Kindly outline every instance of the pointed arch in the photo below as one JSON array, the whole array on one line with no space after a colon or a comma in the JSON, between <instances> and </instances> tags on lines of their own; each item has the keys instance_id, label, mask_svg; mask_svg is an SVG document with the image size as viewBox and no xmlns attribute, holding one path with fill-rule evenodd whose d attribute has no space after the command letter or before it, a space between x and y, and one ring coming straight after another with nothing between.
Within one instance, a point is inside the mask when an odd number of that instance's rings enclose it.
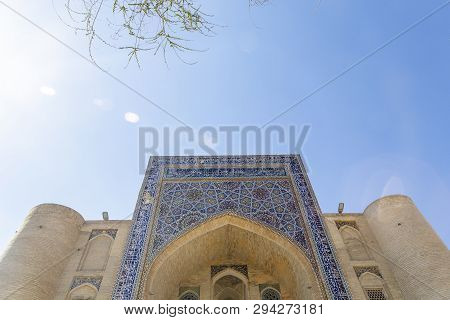
<instances>
[{"instance_id":1,"label":"pointed arch","mask_svg":"<svg viewBox=\"0 0 450 320\"><path fill-rule=\"evenodd\" d=\"M359 276L359 280L367 299L372 300L384 300L388 299L389 295L386 288L385 281L379 276L371 272L365 272Z\"/></svg>"},{"instance_id":2,"label":"pointed arch","mask_svg":"<svg viewBox=\"0 0 450 320\"><path fill-rule=\"evenodd\" d=\"M183 292L182 293L179 297L179 300L199 300L200 298L197 292L195 292L192 290L187 290Z\"/></svg>"},{"instance_id":3,"label":"pointed arch","mask_svg":"<svg viewBox=\"0 0 450 320\"><path fill-rule=\"evenodd\" d=\"M358 230L353 227L348 225L345 225L338 229L340 233L346 247L348 253L351 260L361 261L372 260L368 249L364 242L364 240L361 234Z\"/></svg>"},{"instance_id":4,"label":"pointed arch","mask_svg":"<svg viewBox=\"0 0 450 320\"><path fill-rule=\"evenodd\" d=\"M94 300L96 297L98 292L97 288L93 285L89 283L85 283L76 287L69 291L67 298L69 300Z\"/></svg>"},{"instance_id":5,"label":"pointed arch","mask_svg":"<svg viewBox=\"0 0 450 320\"><path fill-rule=\"evenodd\" d=\"M261 299L264 300L281 300L281 293L276 289L270 286L268 286L261 291Z\"/></svg>"},{"instance_id":6,"label":"pointed arch","mask_svg":"<svg viewBox=\"0 0 450 320\"><path fill-rule=\"evenodd\" d=\"M322 285L305 253L285 237L255 222L233 214L226 214L212 218L194 228L172 242L146 265L140 284L138 299L176 299L179 285L188 286L197 285L209 287L207 297L202 294L202 298L211 298L211 265L215 265L227 263L248 265L255 270L262 270L258 281L279 283L284 297L288 299L322 299L326 298Z\"/></svg>"},{"instance_id":7,"label":"pointed arch","mask_svg":"<svg viewBox=\"0 0 450 320\"><path fill-rule=\"evenodd\" d=\"M105 270L106 266L108 262L112 245L114 238L107 234L100 234L90 239L86 247L79 265L79 270L86 271L100 271Z\"/></svg>"},{"instance_id":8,"label":"pointed arch","mask_svg":"<svg viewBox=\"0 0 450 320\"><path fill-rule=\"evenodd\" d=\"M212 288L211 297L215 300L223 300L229 299L226 297L236 297L231 300L243 300L248 299L249 295L248 290L248 279L241 273L237 271L230 268L226 268L228 269L223 270L212 277L211 282L211 290ZM237 279L238 281L232 289L232 285L222 285L220 282L224 280L228 280L227 277L230 278L231 277Z\"/></svg>"}]
</instances>

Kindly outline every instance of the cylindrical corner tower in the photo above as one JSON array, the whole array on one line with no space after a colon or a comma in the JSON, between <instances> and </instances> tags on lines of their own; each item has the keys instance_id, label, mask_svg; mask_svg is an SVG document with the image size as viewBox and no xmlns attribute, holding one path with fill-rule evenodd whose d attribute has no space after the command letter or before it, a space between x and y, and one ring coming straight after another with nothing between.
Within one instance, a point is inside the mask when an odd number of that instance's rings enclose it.
<instances>
[{"instance_id":1,"label":"cylindrical corner tower","mask_svg":"<svg viewBox=\"0 0 450 320\"><path fill-rule=\"evenodd\" d=\"M84 221L83 217L77 212L67 207L54 204L42 204L32 209L19 230L8 246L0 261L0 299L53 299L60 276L66 264L68 257L73 251L80 232L80 228Z\"/></svg>"},{"instance_id":2,"label":"cylindrical corner tower","mask_svg":"<svg viewBox=\"0 0 450 320\"><path fill-rule=\"evenodd\" d=\"M379 244L383 258L389 262L405 299L450 299L450 255L446 246L425 219L409 197L401 195L392 195L376 200L367 207L364 213L369 225Z\"/></svg>"}]
</instances>

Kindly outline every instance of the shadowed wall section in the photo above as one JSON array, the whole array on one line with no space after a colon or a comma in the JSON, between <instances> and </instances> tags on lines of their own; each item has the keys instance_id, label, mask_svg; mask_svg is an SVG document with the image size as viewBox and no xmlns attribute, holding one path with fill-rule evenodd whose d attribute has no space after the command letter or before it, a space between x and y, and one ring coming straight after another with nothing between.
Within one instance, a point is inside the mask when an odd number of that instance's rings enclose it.
<instances>
[{"instance_id":1,"label":"shadowed wall section","mask_svg":"<svg viewBox=\"0 0 450 320\"><path fill-rule=\"evenodd\" d=\"M324 297L311 265L300 249L282 236L262 226L243 218L228 214L207 221L171 243L168 247L159 254L151 265L141 284L141 298L148 299L178 299L179 287L200 287L200 299L211 299L215 298L211 265L246 265L248 269L248 286L243 286L247 291L241 295L253 299L260 299L259 284L278 283L283 299L320 299Z\"/></svg>"}]
</instances>

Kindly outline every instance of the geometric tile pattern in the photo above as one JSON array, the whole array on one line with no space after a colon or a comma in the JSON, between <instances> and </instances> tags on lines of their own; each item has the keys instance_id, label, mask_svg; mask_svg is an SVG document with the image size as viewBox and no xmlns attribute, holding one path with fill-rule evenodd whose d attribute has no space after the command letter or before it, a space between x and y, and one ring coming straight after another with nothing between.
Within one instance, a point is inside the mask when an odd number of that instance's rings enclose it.
<instances>
[{"instance_id":1,"label":"geometric tile pattern","mask_svg":"<svg viewBox=\"0 0 450 320\"><path fill-rule=\"evenodd\" d=\"M295 203L289 181L286 179L279 181L264 180L224 181L180 182L165 182L162 187L160 204L158 212L158 222L156 227L153 245L150 257L156 255L164 246L187 230L194 227L204 221L227 210L244 217L253 220L282 233L305 250L308 250L303 226L301 226L298 216L299 210Z\"/></svg>"},{"instance_id":2,"label":"geometric tile pattern","mask_svg":"<svg viewBox=\"0 0 450 320\"><path fill-rule=\"evenodd\" d=\"M102 277L100 276L77 276L79 277L74 277L72 283L70 287L70 291L71 290L83 284L89 283L90 284L91 284L99 290L102 281Z\"/></svg>"},{"instance_id":3,"label":"geometric tile pattern","mask_svg":"<svg viewBox=\"0 0 450 320\"><path fill-rule=\"evenodd\" d=\"M344 226L349 226L357 230L359 230L359 229L355 221L343 220L336 220L335 222L338 229L339 229Z\"/></svg>"},{"instance_id":4,"label":"geometric tile pattern","mask_svg":"<svg viewBox=\"0 0 450 320\"><path fill-rule=\"evenodd\" d=\"M254 177L263 177L267 176L278 177L286 176L287 175L284 167L278 167L274 168L268 167L254 167L250 168L246 167L242 168L242 167L235 168L231 167L226 167L224 168L166 168L164 173L164 177L168 179L181 177L186 178L203 178L208 177L221 178Z\"/></svg>"},{"instance_id":5,"label":"geometric tile pattern","mask_svg":"<svg viewBox=\"0 0 450 320\"><path fill-rule=\"evenodd\" d=\"M273 288L269 287L266 287L265 289L261 291L261 300L281 300L281 296L279 292Z\"/></svg>"},{"instance_id":6,"label":"geometric tile pattern","mask_svg":"<svg viewBox=\"0 0 450 320\"><path fill-rule=\"evenodd\" d=\"M351 295L333 250L333 247L329 239L322 220L320 209L305 171L300 161L300 157L297 157L289 163L294 182L297 187L305 209L306 220L312 232L313 242L315 244L316 252L322 272L327 282L328 288L331 293L331 298L337 300L346 300L351 299Z\"/></svg>"},{"instance_id":7,"label":"geometric tile pattern","mask_svg":"<svg viewBox=\"0 0 450 320\"><path fill-rule=\"evenodd\" d=\"M368 300L387 300L386 296L384 293L383 289L379 288L367 288L365 289Z\"/></svg>"},{"instance_id":8,"label":"geometric tile pattern","mask_svg":"<svg viewBox=\"0 0 450 320\"><path fill-rule=\"evenodd\" d=\"M114 239L115 239L118 229L93 229L91 232L89 239L90 240L95 237L101 234L105 234L108 235Z\"/></svg>"},{"instance_id":9,"label":"geometric tile pattern","mask_svg":"<svg viewBox=\"0 0 450 320\"><path fill-rule=\"evenodd\" d=\"M222 271L227 269L230 268L241 273L242 274L247 278L248 278L248 270L247 265L212 265L211 268L211 278L215 277L214 276Z\"/></svg>"},{"instance_id":10,"label":"geometric tile pattern","mask_svg":"<svg viewBox=\"0 0 450 320\"><path fill-rule=\"evenodd\" d=\"M368 272L372 273L380 277L381 278L383 278L382 275L377 266L354 266L354 269L357 276L359 278L363 273Z\"/></svg>"},{"instance_id":11,"label":"geometric tile pattern","mask_svg":"<svg viewBox=\"0 0 450 320\"><path fill-rule=\"evenodd\" d=\"M197 296L197 300L199 298L200 294L200 287L196 286L193 287L189 286L181 286L179 289L179 296L185 295L183 294L187 292L186 291L194 293Z\"/></svg>"},{"instance_id":12,"label":"geometric tile pattern","mask_svg":"<svg viewBox=\"0 0 450 320\"><path fill-rule=\"evenodd\" d=\"M113 292L112 299L135 299L138 295L138 289L144 267L150 263L155 255L179 235L190 230L201 222L225 211L231 211L274 230L296 244L309 258L316 272L323 283L328 296L332 299L352 299L322 220L320 209L300 158L296 155L267 156L151 157L138 199L126 247Z\"/></svg>"},{"instance_id":13,"label":"geometric tile pattern","mask_svg":"<svg viewBox=\"0 0 450 320\"><path fill-rule=\"evenodd\" d=\"M266 288L270 288L274 289L278 291L280 291L280 287L278 283L270 284L272 283L267 283L263 284L259 284L259 289L260 293L266 289Z\"/></svg>"}]
</instances>

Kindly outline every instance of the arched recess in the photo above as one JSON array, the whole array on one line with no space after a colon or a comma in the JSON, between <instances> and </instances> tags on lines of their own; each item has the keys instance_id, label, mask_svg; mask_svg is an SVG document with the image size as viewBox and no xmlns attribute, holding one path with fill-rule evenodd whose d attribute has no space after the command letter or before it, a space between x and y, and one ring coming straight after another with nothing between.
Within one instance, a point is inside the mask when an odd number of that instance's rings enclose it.
<instances>
[{"instance_id":1,"label":"arched recess","mask_svg":"<svg viewBox=\"0 0 450 320\"><path fill-rule=\"evenodd\" d=\"M351 260L362 261L371 260L371 258L368 250L359 231L351 226L345 225L339 229L340 233L345 245Z\"/></svg>"},{"instance_id":2,"label":"arched recess","mask_svg":"<svg viewBox=\"0 0 450 320\"><path fill-rule=\"evenodd\" d=\"M389 296L386 287L382 278L370 272L365 272L358 277L367 299L372 300L387 300Z\"/></svg>"},{"instance_id":3,"label":"arched recess","mask_svg":"<svg viewBox=\"0 0 450 320\"><path fill-rule=\"evenodd\" d=\"M202 292L200 295L201 299L213 299L212 291L211 265L248 265L249 291L256 291L256 300L259 295L258 285L262 283L279 283L283 299L322 299L326 298L310 262L301 249L284 237L268 228L247 219L231 214L225 214L209 220L191 230L172 242L154 258L152 263L146 266L145 271L141 279L138 299L177 299L180 286L200 286Z\"/></svg>"},{"instance_id":4,"label":"arched recess","mask_svg":"<svg viewBox=\"0 0 450 320\"><path fill-rule=\"evenodd\" d=\"M180 295L179 300L199 300L199 297L197 293L191 290L186 290Z\"/></svg>"},{"instance_id":5,"label":"arched recess","mask_svg":"<svg viewBox=\"0 0 450 320\"><path fill-rule=\"evenodd\" d=\"M111 247L114 240L110 235L104 234L100 234L89 240L89 242L86 248L80 263L79 270L88 271L101 271L105 270L110 254Z\"/></svg>"},{"instance_id":6,"label":"arched recess","mask_svg":"<svg viewBox=\"0 0 450 320\"><path fill-rule=\"evenodd\" d=\"M248 299L249 295L248 288L248 280L245 276L240 273L230 268L228 268L216 274L212 279L211 284L212 293L211 294L212 299L217 300L243 300Z\"/></svg>"},{"instance_id":7,"label":"arched recess","mask_svg":"<svg viewBox=\"0 0 450 320\"><path fill-rule=\"evenodd\" d=\"M93 300L96 298L98 291L96 287L90 284L86 283L72 289L68 294L67 299L70 300Z\"/></svg>"},{"instance_id":8,"label":"arched recess","mask_svg":"<svg viewBox=\"0 0 450 320\"><path fill-rule=\"evenodd\" d=\"M261 299L264 300L281 300L281 294L279 291L272 287L267 287L261 291Z\"/></svg>"}]
</instances>

